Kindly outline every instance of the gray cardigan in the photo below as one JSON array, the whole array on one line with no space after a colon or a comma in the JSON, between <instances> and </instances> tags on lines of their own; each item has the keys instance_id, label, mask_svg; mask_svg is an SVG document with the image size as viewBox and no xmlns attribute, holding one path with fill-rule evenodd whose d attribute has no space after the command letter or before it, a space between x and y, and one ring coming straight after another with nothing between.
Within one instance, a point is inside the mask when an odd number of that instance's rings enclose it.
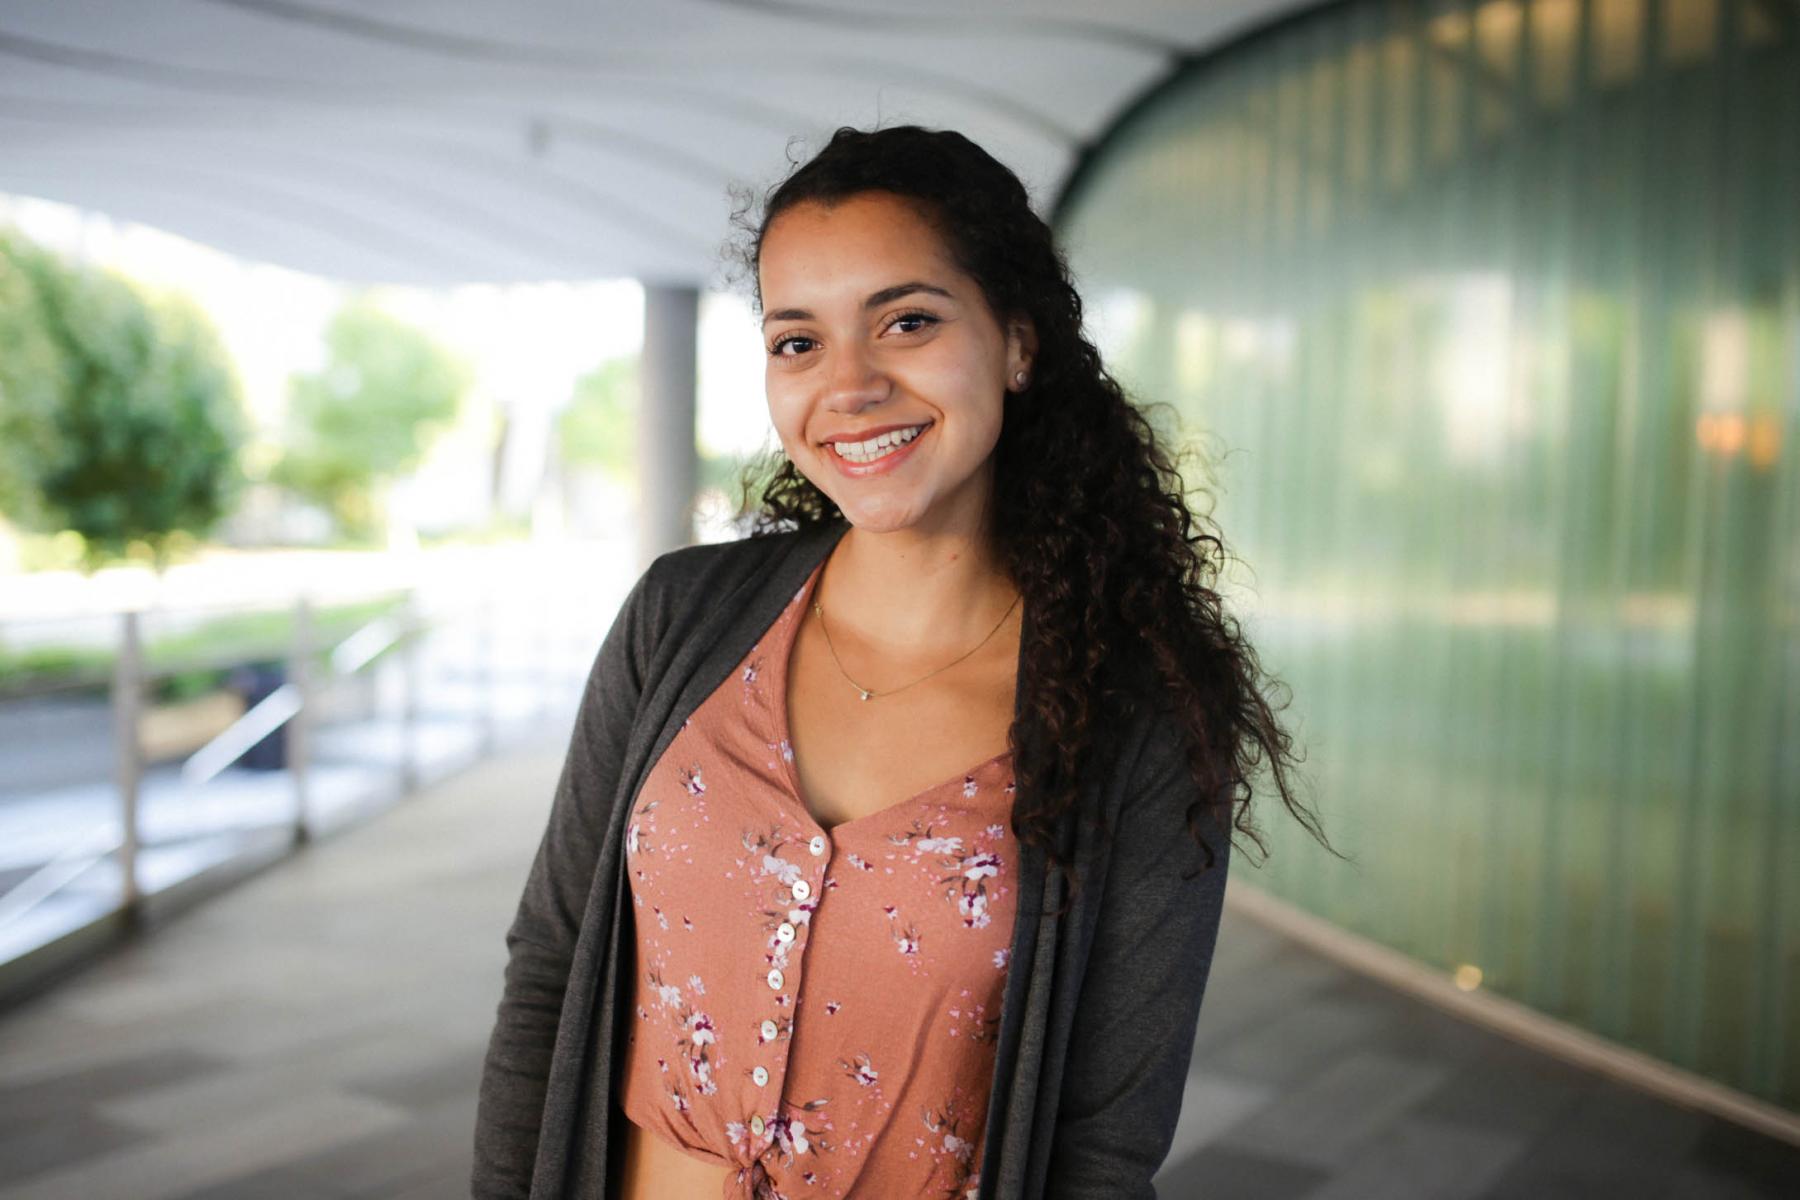
<instances>
[{"instance_id":1,"label":"gray cardigan","mask_svg":"<svg viewBox=\"0 0 1800 1200\"><path fill-rule=\"evenodd\" d=\"M472 1187L475 1200L597 1198L616 1195L625 1121L614 1098L631 1004L620 952L633 932L621 854L625 818L645 777L683 721L737 664L850 526L841 518L826 526L671 551L658 557L631 589L592 664L547 824L506 939L510 959L480 1082ZM1062 822L1058 851L1073 855L1084 884L1068 914L1052 916L1068 889L1041 849L1022 842L1017 860L1017 903L979 1182L981 1200L1154 1198L1152 1180L1171 1146L1222 908L1229 844L1213 824L1205 832L1218 858L1207 870L1183 819L1195 792L1182 750L1185 734L1164 707L1145 702L1107 733L1106 766L1086 782L1083 799L1114 828L1110 843L1072 814Z\"/></svg>"}]
</instances>

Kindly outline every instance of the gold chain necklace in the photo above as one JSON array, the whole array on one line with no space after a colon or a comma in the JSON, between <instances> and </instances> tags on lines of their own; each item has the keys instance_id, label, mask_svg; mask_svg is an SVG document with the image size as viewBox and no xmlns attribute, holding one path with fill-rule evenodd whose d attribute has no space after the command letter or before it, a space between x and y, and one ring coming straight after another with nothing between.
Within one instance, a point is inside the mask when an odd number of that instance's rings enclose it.
<instances>
[{"instance_id":1,"label":"gold chain necklace","mask_svg":"<svg viewBox=\"0 0 1800 1200\"><path fill-rule=\"evenodd\" d=\"M949 663L907 684L884 693L876 693L858 684L848 676L832 645L825 623L822 608L815 594L811 606L818 619L832 657L842 675L857 689L861 700L866 701L879 696L887 696L915 685L955 665L970 656L995 634L1022 598L1022 593L1013 602L990 632L968 652Z\"/></svg>"}]
</instances>

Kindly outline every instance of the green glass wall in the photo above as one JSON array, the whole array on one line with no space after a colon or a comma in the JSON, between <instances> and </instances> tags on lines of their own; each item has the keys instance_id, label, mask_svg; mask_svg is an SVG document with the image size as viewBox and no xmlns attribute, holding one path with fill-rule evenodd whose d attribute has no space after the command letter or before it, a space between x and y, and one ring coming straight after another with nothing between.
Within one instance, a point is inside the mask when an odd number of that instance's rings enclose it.
<instances>
[{"instance_id":1,"label":"green glass wall","mask_svg":"<svg viewBox=\"0 0 1800 1200\"><path fill-rule=\"evenodd\" d=\"M1276 804L1264 809L1272 859L1260 870L1238 857L1240 877L1450 973L1790 1108L1800 1107L1800 163L1800 6L1785 0L1496 0L1486 3L1340 3L1274 27L1193 65L1129 113L1078 173L1056 214L1105 353L1140 401L1172 401L1183 437L1214 463L1218 521L1239 556L1230 592L1267 664L1288 683L1314 802L1353 867L1326 856Z\"/></svg>"}]
</instances>

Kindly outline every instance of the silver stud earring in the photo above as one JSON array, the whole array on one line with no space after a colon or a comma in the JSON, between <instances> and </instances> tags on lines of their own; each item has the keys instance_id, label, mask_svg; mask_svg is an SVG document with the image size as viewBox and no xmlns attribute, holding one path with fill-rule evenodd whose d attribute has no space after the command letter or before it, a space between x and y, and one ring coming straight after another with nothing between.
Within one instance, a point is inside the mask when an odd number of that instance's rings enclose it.
<instances>
[{"instance_id":1,"label":"silver stud earring","mask_svg":"<svg viewBox=\"0 0 1800 1200\"><path fill-rule=\"evenodd\" d=\"M1026 385L1028 377L1026 372L1022 370L1016 373L1014 378L1017 385L1022 388Z\"/></svg>"}]
</instances>

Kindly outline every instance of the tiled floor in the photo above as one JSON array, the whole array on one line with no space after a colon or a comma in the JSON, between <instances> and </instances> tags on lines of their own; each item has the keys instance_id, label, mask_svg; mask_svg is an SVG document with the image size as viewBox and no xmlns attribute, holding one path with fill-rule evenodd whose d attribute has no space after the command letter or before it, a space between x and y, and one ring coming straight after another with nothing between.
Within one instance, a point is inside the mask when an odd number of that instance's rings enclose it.
<instances>
[{"instance_id":1,"label":"tiled floor","mask_svg":"<svg viewBox=\"0 0 1800 1200\"><path fill-rule=\"evenodd\" d=\"M0 1020L0 1200L343 1200L466 1196L476 1083L504 967L504 933L560 767L562 746L552 742L477 765L369 824L326 841L188 914ZM1233 913L1222 932L1179 1130L1157 1187L1164 1198L1378 1200L1794 1196L1800 1152L1722 1121L1678 1108L1518 1046L1353 975Z\"/></svg>"}]
</instances>

